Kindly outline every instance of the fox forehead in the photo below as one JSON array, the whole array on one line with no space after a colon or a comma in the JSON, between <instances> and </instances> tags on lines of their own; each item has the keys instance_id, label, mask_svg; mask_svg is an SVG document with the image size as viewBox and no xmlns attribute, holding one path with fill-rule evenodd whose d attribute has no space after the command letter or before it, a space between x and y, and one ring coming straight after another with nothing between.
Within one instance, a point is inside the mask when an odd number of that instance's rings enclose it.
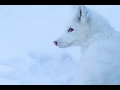
<instances>
[{"instance_id":1,"label":"fox forehead","mask_svg":"<svg viewBox=\"0 0 120 90\"><path fill-rule=\"evenodd\" d=\"M76 27L77 27L81 24L76 20L78 19L74 16L72 17L71 18L71 19L67 21L67 24L65 25L65 29L67 29L71 28L76 29Z\"/></svg>"}]
</instances>

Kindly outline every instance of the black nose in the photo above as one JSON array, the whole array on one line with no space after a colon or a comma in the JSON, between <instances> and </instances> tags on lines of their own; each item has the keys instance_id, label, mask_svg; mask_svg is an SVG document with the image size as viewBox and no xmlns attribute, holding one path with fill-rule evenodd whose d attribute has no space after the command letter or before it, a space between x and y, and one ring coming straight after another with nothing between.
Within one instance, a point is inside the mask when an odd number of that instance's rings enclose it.
<instances>
[{"instance_id":1,"label":"black nose","mask_svg":"<svg viewBox=\"0 0 120 90\"><path fill-rule=\"evenodd\" d=\"M57 47L57 42L55 41L54 42L54 43Z\"/></svg>"}]
</instances>

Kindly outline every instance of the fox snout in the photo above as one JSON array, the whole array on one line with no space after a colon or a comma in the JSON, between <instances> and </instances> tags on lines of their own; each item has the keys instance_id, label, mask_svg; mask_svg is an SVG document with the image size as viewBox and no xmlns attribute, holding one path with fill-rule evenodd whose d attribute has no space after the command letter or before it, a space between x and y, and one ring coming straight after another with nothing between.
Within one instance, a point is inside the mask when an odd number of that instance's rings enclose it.
<instances>
[{"instance_id":1,"label":"fox snout","mask_svg":"<svg viewBox=\"0 0 120 90\"><path fill-rule=\"evenodd\" d=\"M54 43L57 47L58 44L57 41L54 41Z\"/></svg>"}]
</instances>

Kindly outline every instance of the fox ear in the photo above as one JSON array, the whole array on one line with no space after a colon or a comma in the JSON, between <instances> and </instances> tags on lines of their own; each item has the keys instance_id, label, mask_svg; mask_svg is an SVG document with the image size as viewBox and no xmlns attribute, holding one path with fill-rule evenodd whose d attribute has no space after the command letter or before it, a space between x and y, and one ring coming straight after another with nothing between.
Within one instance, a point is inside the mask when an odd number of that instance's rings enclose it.
<instances>
[{"instance_id":1,"label":"fox ear","mask_svg":"<svg viewBox=\"0 0 120 90\"><path fill-rule=\"evenodd\" d=\"M79 5L77 8L77 17L80 22L84 22L87 21L89 15L89 11L87 7L83 5Z\"/></svg>"}]
</instances>

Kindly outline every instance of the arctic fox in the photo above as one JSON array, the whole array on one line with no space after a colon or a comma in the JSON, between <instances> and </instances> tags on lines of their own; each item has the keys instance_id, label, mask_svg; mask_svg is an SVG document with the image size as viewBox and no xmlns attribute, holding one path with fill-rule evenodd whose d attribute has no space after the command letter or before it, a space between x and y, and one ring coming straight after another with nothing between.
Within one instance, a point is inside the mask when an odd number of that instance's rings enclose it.
<instances>
[{"instance_id":1,"label":"arctic fox","mask_svg":"<svg viewBox=\"0 0 120 90\"><path fill-rule=\"evenodd\" d=\"M81 47L82 59L80 60L79 75L79 84L84 85L107 85L120 84L120 33L114 30L106 19L102 16L96 12L90 9L83 5L77 5L73 11L70 15L71 15L68 22L64 32L62 36L56 40L54 42L55 45L61 48L64 48L74 46L79 46Z\"/></svg>"}]
</instances>

